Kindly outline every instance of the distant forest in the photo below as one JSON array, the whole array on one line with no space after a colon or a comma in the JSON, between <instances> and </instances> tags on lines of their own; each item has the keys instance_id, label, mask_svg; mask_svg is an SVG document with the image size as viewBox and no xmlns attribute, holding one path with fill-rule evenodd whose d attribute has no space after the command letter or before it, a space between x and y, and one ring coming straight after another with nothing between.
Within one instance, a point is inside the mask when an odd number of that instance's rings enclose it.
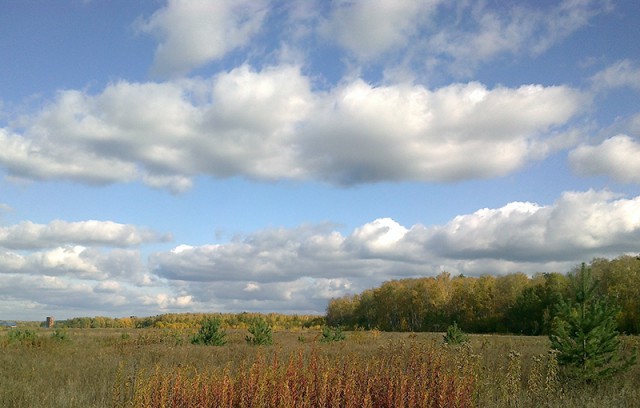
<instances>
[{"instance_id":1,"label":"distant forest","mask_svg":"<svg viewBox=\"0 0 640 408\"><path fill-rule=\"evenodd\" d=\"M308 327L320 327L324 324L324 320L321 316L309 315L287 315L275 313L264 314L242 312L244 313L171 313L148 317L139 317L133 316L121 318L101 317L77 317L66 320L60 320L55 323L55 327L82 328L146 328L169 329L188 329L199 328L204 318L216 317L220 318L225 328L245 329L258 317L264 320L275 329L287 330L295 328Z\"/></svg>"},{"instance_id":2,"label":"distant forest","mask_svg":"<svg viewBox=\"0 0 640 408\"><path fill-rule=\"evenodd\" d=\"M455 321L465 331L476 333L509 333L531 335L548 334L559 301L572 297L571 280L580 266L566 274L556 273L541 273L531 277L519 272L502 276L485 275L480 277L452 276L446 271L435 277L395 280L386 282L377 288L367 290L359 294L333 299L328 304L326 318L327 324L348 329L377 329L385 331L442 331ZM598 283L597 291L619 307L618 328L622 333L635 334L640 333L640 258L633 256L621 256L613 260L595 259L588 265Z\"/></svg>"}]
</instances>

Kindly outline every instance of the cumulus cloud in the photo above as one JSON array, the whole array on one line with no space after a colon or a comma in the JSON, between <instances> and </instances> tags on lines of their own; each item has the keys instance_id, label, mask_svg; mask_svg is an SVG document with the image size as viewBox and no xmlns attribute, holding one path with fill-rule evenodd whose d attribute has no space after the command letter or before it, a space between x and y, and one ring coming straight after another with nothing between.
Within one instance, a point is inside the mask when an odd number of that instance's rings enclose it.
<instances>
[{"instance_id":1,"label":"cumulus cloud","mask_svg":"<svg viewBox=\"0 0 640 408\"><path fill-rule=\"evenodd\" d=\"M15 315L18 307L25 319L36 320L42 320L46 316L50 316L54 310L57 317L102 316L110 316L119 317L130 316L133 310L142 316L157 314L162 306L178 310L189 302L189 297L164 293L150 294L147 289L129 285L120 281L105 281L95 284L90 281L76 281L67 277L40 275L5 274L0 281L0 315Z\"/></svg>"},{"instance_id":2,"label":"cumulus cloud","mask_svg":"<svg viewBox=\"0 0 640 408\"><path fill-rule=\"evenodd\" d=\"M15 274L40 275L67 277L76 279L102 281L109 279L117 279L141 285L146 285L150 284L146 268L142 261L140 252L136 250L115 249L110 251L76 245L72 246L58 247L43 251L33 251L25 253L0 249L0 274Z\"/></svg>"},{"instance_id":3,"label":"cumulus cloud","mask_svg":"<svg viewBox=\"0 0 640 408\"><path fill-rule=\"evenodd\" d=\"M0 128L0 162L7 170L10 175L18 179L35 180L69 179L76 180L91 184L103 184L121 181L132 181L136 176L135 166L119 160L101 156L72 145L56 145L46 138L41 138L35 135L28 137Z\"/></svg>"},{"instance_id":4,"label":"cumulus cloud","mask_svg":"<svg viewBox=\"0 0 640 408\"><path fill-rule=\"evenodd\" d=\"M374 87L359 80L336 89L327 97L306 128L307 135L300 140L303 162L317 178L345 185L383 181L414 180L444 182L506 175L520 168L527 162L545 157L556 143L550 135L552 129L565 123L580 110L584 100L581 94L567 87L546 87L530 85L513 88L488 89L480 83L454 84L431 91L421 86L386 86Z\"/></svg>"},{"instance_id":5,"label":"cumulus cloud","mask_svg":"<svg viewBox=\"0 0 640 408\"><path fill-rule=\"evenodd\" d=\"M471 214L459 216L445 225L432 228L426 231L425 246L443 258L456 259L482 259L505 260L512 262L538 262L587 260L596 256L614 256L631 251L637 251L637 243L640 236L640 197L629 199L621 198L610 192L590 190L586 192L568 192L552 205L544 206L532 203L515 202L498 209L483 209Z\"/></svg>"},{"instance_id":6,"label":"cumulus cloud","mask_svg":"<svg viewBox=\"0 0 640 408\"><path fill-rule=\"evenodd\" d=\"M563 86L526 85L516 88L499 87L490 89L479 83L455 84L433 90L417 85L373 86L361 80L347 82L327 92L312 92L309 79L295 66L283 65L256 71L245 65L207 80L185 80L160 83L129 83L123 81L109 85L101 94L91 95L76 91L64 91L38 114L26 119L21 132L0 128L0 163L12 177L38 180L69 179L87 183L108 183L141 180L151 186L181 192L190 187L194 176L201 175L224 177L241 176L258 180L309 179L344 185L384 181L409 180L444 182L506 175L521 168L525 163L543 158L559 144L558 139L570 119L584 108L586 99L579 91Z\"/></svg>"},{"instance_id":7,"label":"cumulus cloud","mask_svg":"<svg viewBox=\"0 0 640 408\"><path fill-rule=\"evenodd\" d=\"M278 310L294 310L297 301L305 310L313 303L317 309L329 298L342 295L351 291L364 290L374 282L399 277L413 276L428 272L429 267L424 265L425 256L423 248L417 248L418 252L412 256L407 256L407 252L416 248L408 230L390 219L379 219L356 229L352 234L345 236L326 225L309 225L291 229L280 228L260 231L224 244L196 246L180 246L172 251L157 253L150 258L150 266L155 274L192 294L200 301L208 299L230 299L267 302ZM288 306L284 303L290 300L294 302Z\"/></svg>"},{"instance_id":8,"label":"cumulus cloud","mask_svg":"<svg viewBox=\"0 0 640 408\"><path fill-rule=\"evenodd\" d=\"M148 229L126 224L121 224L109 221L98 221L94 220L75 222L70 222L59 220L55 220L47 224L37 224L27 221L14 225L0 228L0 247L11 249L30 249L49 248L66 245L102 246L123 247L137 246L145 243L163 241L168 241L171 236L160 234Z\"/></svg>"},{"instance_id":9,"label":"cumulus cloud","mask_svg":"<svg viewBox=\"0 0 640 408\"><path fill-rule=\"evenodd\" d=\"M184 74L199 66L221 58L230 51L246 45L260 30L267 11L267 1L259 0L169 0L167 5L154 13L148 20L141 20L138 24L139 29L158 38L160 42L156 50L153 71L159 74L172 76Z\"/></svg>"},{"instance_id":10,"label":"cumulus cloud","mask_svg":"<svg viewBox=\"0 0 640 408\"><path fill-rule=\"evenodd\" d=\"M385 280L416 276L434 275L446 270L452 273L472 274L554 271L564 272L579 262L602 256L615 257L623 253L636 251L640 235L640 197L628 199L606 191L590 191L583 192L566 192L554 203L547 205L525 202L511 202L500 208L479 210L471 214L460 215L444 225L406 227L389 218L378 219L354 229L350 234L344 235L326 226L264 230L228 243L195 247L181 246L172 251L154 254L151 262L155 274L191 294L197 302L215 301L227 305L260 304L283 309L287 300L299 305L321 304L328 298L378 285Z\"/></svg>"},{"instance_id":11,"label":"cumulus cloud","mask_svg":"<svg viewBox=\"0 0 640 408\"><path fill-rule=\"evenodd\" d=\"M589 190L582 192L565 192L556 202L546 205L528 202L512 202L498 208L488 208L457 216L445 224L404 226L390 218L380 218L355 228L349 233L338 232L333 224L305 225L294 228L275 228L259 231L216 245L178 245L173 250L156 252L145 265L139 250L124 249L104 250L81 246L59 247L44 251L21 252L0 251L0 271L4 272L0 285L0 304L33 296L33 288L22 289L14 284L43 280L35 286L50 290L41 300L42 304L76 305L101 299L96 305L112 310L134 310L138 313L209 310L229 311L260 310L322 313L328 299L374 287L386 280L420 276L432 276L444 271L469 275L556 271L565 272L580 262L597 257L614 257L627 252L637 253L640 236L640 197L628 198L606 191ZM12 287L16 292L9 296L5 293ZM69 295L69 303L63 302L66 291Z\"/></svg>"},{"instance_id":12,"label":"cumulus cloud","mask_svg":"<svg viewBox=\"0 0 640 408\"><path fill-rule=\"evenodd\" d=\"M194 305L198 305L206 310L206 305L217 304L225 310L234 311L263 311L267 310L283 313L323 313L329 298L342 296L357 289L364 290L365 286L355 288L349 279L313 279L305 277L289 281L275 282L260 284L260 290L246 291L242 282L206 282L195 285L191 284L187 286L190 293L194 295L193 299Z\"/></svg>"},{"instance_id":13,"label":"cumulus cloud","mask_svg":"<svg viewBox=\"0 0 640 408\"><path fill-rule=\"evenodd\" d=\"M66 179L99 184L141 180L154 187L165 187L177 193L191 187L191 178L198 174L209 174L220 177L239 175L257 179L296 178L301 174L292 161L295 148L291 141L297 122L307 113L310 96L308 80L294 66L281 66L256 72L243 66L208 80L187 80L158 83L130 83L123 81L109 85L98 96L75 91L61 91L55 102L44 107L37 115L25 120L24 131L20 134L0 128L0 162L12 177L39 180Z\"/></svg>"},{"instance_id":14,"label":"cumulus cloud","mask_svg":"<svg viewBox=\"0 0 640 408\"><path fill-rule=\"evenodd\" d=\"M605 140L601 143L597 145L590 145L584 144L579 146L570 152L569 157L569 161L572 168L575 172L583 176L588 176L605 175L619 182L640 184L640 162L638 159L640 156L640 139L621 134Z\"/></svg>"}]
</instances>

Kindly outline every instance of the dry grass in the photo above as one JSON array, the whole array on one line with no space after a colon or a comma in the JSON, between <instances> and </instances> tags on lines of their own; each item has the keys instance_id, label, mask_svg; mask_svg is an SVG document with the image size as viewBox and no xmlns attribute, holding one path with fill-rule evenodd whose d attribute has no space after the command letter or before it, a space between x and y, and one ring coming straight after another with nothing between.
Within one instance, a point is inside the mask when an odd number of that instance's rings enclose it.
<instances>
[{"instance_id":1,"label":"dry grass","mask_svg":"<svg viewBox=\"0 0 640 408\"><path fill-rule=\"evenodd\" d=\"M612 380L590 388L560 383L554 358L548 354L548 340L543 337L493 336L472 336L469 348L453 348L442 345L442 334L419 333L347 332L347 341L327 344L318 342L319 331L274 332L274 346L258 347L246 345L244 330L228 330L228 344L222 347L189 345L188 339L192 332L151 329L79 329L67 331L71 341L60 342L50 338L52 331L38 329L39 341L34 344L8 344L5 331L0 333L0 407L73 407L158 406L197 406L204 401L214 402L214 406L348 406L357 402L358 406L450 406L454 400L461 406L498 407L640 407L640 370L638 366ZM637 337L624 338L627 344L640 343Z\"/></svg>"},{"instance_id":2,"label":"dry grass","mask_svg":"<svg viewBox=\"0 0 640 408\"><path fill-rule=\"evenodd\" d=\"M382 348L366 359L354 354L347 354L339 358L328 357L319 347L307 352L300 348L283 359L280 351L259 352L250 364L243 361L237 371L228 367L201 372L191 367L166 367L159 364L151 375L140 369L131 377L127 377L120 371L114 396L114 405L120 407L132 406L137 407L313 407L472 407L475 379L471 366L450 364L444 351L434 345L415 342L409 345L404 343Z\"/></svg>"}]
</instances>

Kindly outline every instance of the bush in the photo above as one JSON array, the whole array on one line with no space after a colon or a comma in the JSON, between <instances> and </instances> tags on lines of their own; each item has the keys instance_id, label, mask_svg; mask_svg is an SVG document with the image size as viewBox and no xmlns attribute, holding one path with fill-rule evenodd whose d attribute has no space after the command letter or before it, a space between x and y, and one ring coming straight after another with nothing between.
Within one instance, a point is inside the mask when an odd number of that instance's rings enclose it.
<instances>
[{"instance_id":1,"label":"bush","mask_svg":"<svg viewBox=\"0 0 640 408\"><path fill-rule=\"evenodd\" d=\"M269 345L273 343L273 339L272 330L271 326L267 322L267 321L260 317L253 320L248 328L248 330L251 335L245 337L246 342L252 345Z\"/></svg>"},{"instance_id":2,"label":"bush","mask_svg":"<svg viewBox=\"0 0 640 408\"><path fill-rule=\"evenodd\" d=\"M68 342L70 341L70 337L66 329L64 328L58 328L51 334L51 338L54 340L61 342Z\"/></svg>"},{"instance_id":3,"label":"bush","mask_svg":"<svg viewBox=\"0 0 640 408\"><path fill-rule=\"evenodd\" d=\"M191 342L193 344L197 344L217 346L222 346L226 344L226 332L221 327L222 323L220 318L214 318L208 318L204 320L198 332L192 337Z\"/></svg>"},{"instance_id":4,"label":"bush","mask_svg":"<svg viewBox=\"0 0 640 408\"><path fill-rule=\"evenodd\" d=\"M337 342L342 341L346 339L346 337L342 330L339 326L337 327L324 326L321 339L320 337L320 342Z\"/></svg>"},{"instance_id":5,"label":"bush","mask_svg":"<svg viewBox=\"0 0 640 408\"><path fill-rule=\"evenodd\" d=\"M37 346L41 344L41 342L37 335L35 331L27 329L13 329L8 332L7 336L9 344L13 344L18 343L22 345Z\"/></svg>"},{"instance_id":6,"label":"bush","mask_svg":"<svg viewBox=\"0 0 640 408\"><path fill-rule=\"evenodd\" d=\"M455 322L447 328L447 332L444 336L444 343L451 345L458 345L463 344L469 342L469 336L461 330L458 326L456 322Z\"/></svg>"}]
</instances>

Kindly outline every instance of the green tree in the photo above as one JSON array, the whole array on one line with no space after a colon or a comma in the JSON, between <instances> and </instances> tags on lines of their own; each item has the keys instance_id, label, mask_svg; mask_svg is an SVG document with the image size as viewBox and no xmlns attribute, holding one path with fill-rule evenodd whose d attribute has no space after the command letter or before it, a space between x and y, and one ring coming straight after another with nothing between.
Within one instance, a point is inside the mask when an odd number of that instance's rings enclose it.
<instances>
[{"instance_id":1,"label":"green tree","mask_svg":"<svg viewBox=\"0 0 640 408\"><path fill-rule=\"evenodd\" d=\"M323 326L322 336L320 339L321 342L339 342L345 340L346 336L340 327Z\"/></svg>"},{"instance_id":2,"label":"green tree","mask_svg":"<svg viewBox=\"0 0 640 408\"><path fill-rule=\"evenodd\" d=\"M191 342L193 344L197 344L218 346L222 346L226 344L226 332L222 328L222 323L220 318L214 317L204 319L198 332L192 337Z\"/></svg>"},{"instance_id":3,"label":"green tree","mask_svg":"<svg viewBox=\"0 0 640 408\"><path fill-rule=\"evenodd\" d=\"M469 336L461 330L458 326L456 322L454 322L453 325L448 326L446 333L444 336L444 342L449 345L458 345L470 342L469 341Z\"/></svg>"},{"instance_id":4,"label":"green tree","mask_svg":"<svg viewBox=\"0 0 640 408\"><path fill-rule=\"evenodd\" d=\"M580 270L570 278L573 285L573 299L568 302L562 300L558 305L557 314L554 320L550 336L552 348L558 351L558 361L567 377L586 382L590 382L611 376L618 372L627 368L635 362L635 350L633 356L626 358L621 353L621 342L618 336L616 318L619 308L611 304L606 298L599 296L596 290L599 284L591 278L591 270L583 263Z\"/></svg>"},{"instance_id":5,"label":"green tree","mask_svg":"<svg viewBox=\"0 0 640 408\"><path fill-rule=\"evenodd\" d=\"M269 345L273 343L272 327L269 324L264 318L260 317L255 317L249 326L248 330L251 335L245 337L246 342L252 345Z\"/></svg>"},{"instance_id":6,"label":"green tree","mask_svg":"<svg viewBox=\"0 0 640 408\"><path fill-rule=\"evenodd\" d=\"M544 304L540 294L541 290L541 286L531 286L524 289L516 300L514 305L509 309L506 315L506 320L508 325L508 329L512 332L527 335L541 335L544 325Z\"/></svg>"}]
</instances>

